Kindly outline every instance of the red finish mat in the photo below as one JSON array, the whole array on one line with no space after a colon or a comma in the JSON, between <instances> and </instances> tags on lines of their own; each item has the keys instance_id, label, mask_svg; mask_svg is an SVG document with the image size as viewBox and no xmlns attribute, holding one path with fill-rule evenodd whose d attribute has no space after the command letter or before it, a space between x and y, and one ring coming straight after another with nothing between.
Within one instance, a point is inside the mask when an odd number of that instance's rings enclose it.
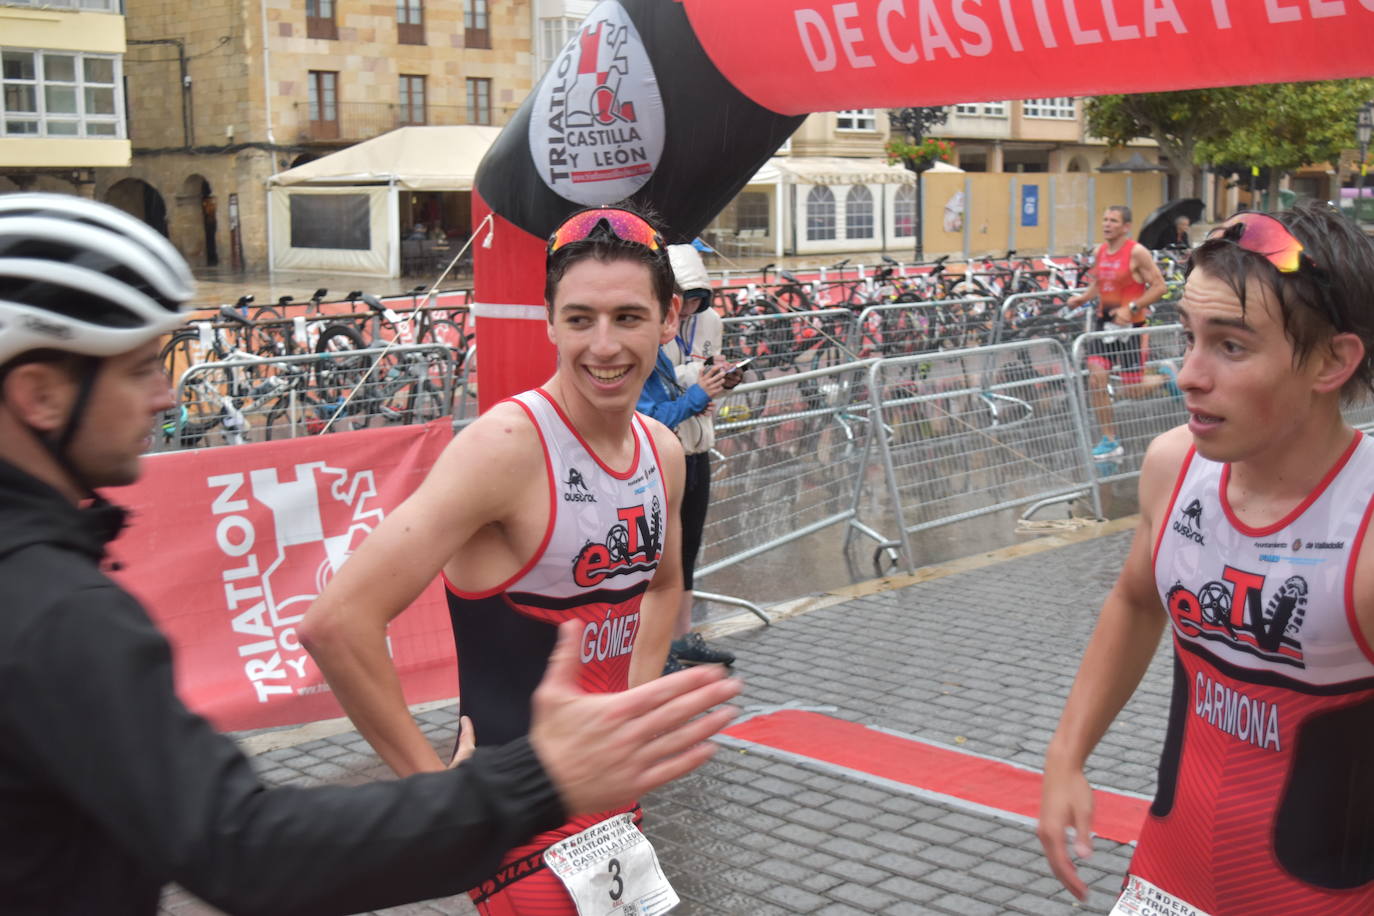
<instances>
[{"instance_id":1,"label":"red finish mat","mask_svg":"<svg viewBox=\"0 0 1374 916\"><path fill-rule=\"evenodd\" d=\"M754 717L724 730L726 736L912 787L982 808L1010 813L1021 820L1038 818L1042 772L914 738L892 734L815 712L784 710ZM1122 843L1136 842L1149 804L1145 799L1096 788L1093 834Z\"/></svg>"}]
</instances>

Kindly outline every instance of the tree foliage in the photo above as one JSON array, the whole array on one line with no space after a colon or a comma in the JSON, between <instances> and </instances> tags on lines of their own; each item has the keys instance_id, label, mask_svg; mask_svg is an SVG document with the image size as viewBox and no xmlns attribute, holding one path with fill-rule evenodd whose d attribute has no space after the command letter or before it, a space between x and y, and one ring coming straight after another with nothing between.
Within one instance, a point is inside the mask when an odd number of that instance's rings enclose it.
<instances>
[{"instance_id":1,"label":"tree foliage","mask_svg":"<svg viewBox=\"0 0 1374 916\"><path fill-rule=\"evenodd\" d=\"M1237 107L1233 95L1238 90L1227 88L1158 93L1100 96L1086 100L1084 108L1089 131L1116 146L1141 138L1154 139L1180 176L1180 196L1194 196L1193 169L1197 161L1196 152L1199 144L1230 130L1230 121Z\"/></svg>"},{"instance_id":2,"label":"tree foliage","mask_svg":"<svg viewBox=\"0 0 1374 916\"><path fill-rule=\"evenodd\" d=\"M1234 90L1235 98L1228 131L1205 138L1198 146L1199 160L1210 163L1237 162L1280 170L1297 168L1307 164L1337 161L1342 150L1356 147L1355 127L1359 107L1374 94L1374 78L1303 83L1288 83L1247 87Z\"/></svg>"},{"instance_id":3,"label":"tree foliage","mask_svg":"<svg viewBox=\"0 0 1374 916\"><path fill-rule=\"evenodd\" d=\"M948 107L911 107L888 110L890 124L894 131L901 131L912 140L918 142L924 138L929 129L946 123L949 111Z\"/></svg>"},{"instance_id":4,"label":"tree foliage","mask_svg":"<svg viewBox=\"0 0 1374 916\"><path fill-rule=\"evenodd\" d=\"M1142 137L1155 140L1180 175L1180 196L1193 196L1192 170L1196 164L1243 164L1271 168L1276 186L1279 171L1338 159L1341 149L1355 146L1355 119L1359 106L1374 95L1374 79L1362 79L1217 88L1176 92L1102 96L1085 101L1088 130L1117 146Z\"/></svg>"}]
</instances>

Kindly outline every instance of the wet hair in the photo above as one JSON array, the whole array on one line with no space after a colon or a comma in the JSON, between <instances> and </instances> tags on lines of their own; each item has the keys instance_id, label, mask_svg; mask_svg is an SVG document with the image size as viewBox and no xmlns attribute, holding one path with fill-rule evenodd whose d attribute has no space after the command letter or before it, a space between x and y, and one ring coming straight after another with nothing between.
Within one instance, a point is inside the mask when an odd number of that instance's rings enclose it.
<instances>
[{"instance_id":1,"label":"wet hair","mask_svg":"<svg viewBox=\"0 0 1374 916\"><path fill-rule=\"evenodd\" d=\"M654 250L634 242L627 242L604 230L598 234L595 233L584 240L566 244L547 259L544 294L549 320L553 319L553 305L558 285L568 270L575 264L591 259L607 265L616 261L629 261L644 265L650 272L652 294L660 306L661 317L667 317L676 286L666 247ZM641 217L663 235L662 223L652 210L642 205L622 201L608 206L629 211Z\"/></svg>"},{"instance_id":2,"label":"wet hair","mask_svg":"<svg viewBox=\"0 0 1374 916\"><path fill-rule=\"evenodd\" d=\"M1123 205L1109 205L1104 209L1108 212L1117 212L1124 224L1132 224L1132 213L1130 207Z\"/></svg>"},{"instance_id":3,"label":"wet hair","mask_svg":"<svg viewBox=\"0 0 1374 916\"><path fill-rule=\"evenodd\" d=\"M1341 391L1342 402L1348 404L1367 396L1374 387L1374 243L1351 221L1323 202L1303 201L1287 212L1272 213L1304 247L1300 270L1282 274L1264 256L1246 250L1224 238L1209 239L1192 252L1187 271L1202 269L1227 283L1239 299L1243 314L1246 308L1248 282L1255 280L1269 290L1278 304L1284 330L1294 349L1294 366L1301 366L1319 347L1327 346L1334 335L1349 332L1359 337L1365 348L1364 357Z\"/></svg>"}]
</instances>

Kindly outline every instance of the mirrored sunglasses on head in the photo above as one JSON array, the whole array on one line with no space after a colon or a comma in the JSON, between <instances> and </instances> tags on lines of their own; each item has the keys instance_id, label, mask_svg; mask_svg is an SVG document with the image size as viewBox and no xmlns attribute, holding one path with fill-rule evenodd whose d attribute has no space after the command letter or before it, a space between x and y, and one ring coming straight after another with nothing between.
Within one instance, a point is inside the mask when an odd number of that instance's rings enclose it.
<instances>
[{"instance_id":1,"label":"mirrored sunglasses on head","mask_svg":"<svg viewBox=\"0 0 1374 916\"><path fill-rule=\"evenodd\" d=\"M608 235L622 241L641 245L661 254L665 249L662 237L645 219L630 211L618 208L593 208L576 213L566 219L549 237L546 255L551 256L566 245Z\"/></svg>"},{"instance_id":2,"label":"mirrored sunglasses on head","mask_svg":"<svg viewBox=\"0 0 1374 916\"><path fill-rule=\"evenodd\" d=\"M1208 233L1207 239L1223 239L1233 242L1243 249L1262 256L1282 273L1294 273L1302 267L1304 260L1315 265L1314 261L1304 253L1304 246L1279 220L1266 214L1255 212L1245 212L1236 214Z\"/></svg>"}]
</instances>

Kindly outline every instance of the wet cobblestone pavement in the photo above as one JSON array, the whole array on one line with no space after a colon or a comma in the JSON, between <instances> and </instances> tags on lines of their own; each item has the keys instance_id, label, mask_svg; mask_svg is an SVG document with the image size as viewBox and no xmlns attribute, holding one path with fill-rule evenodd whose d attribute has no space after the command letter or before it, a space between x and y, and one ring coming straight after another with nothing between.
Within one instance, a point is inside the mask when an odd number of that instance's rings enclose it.
<instances>
[{"instance_id":1,"label":"wet cobblestone pavement","mask_svg":"<svg viewBox=\"0 0 1374 916\"><path fill-rule=\"evenodd\" d=\"M1101 537L1047 539L909 578L869 583L823 597L767 628L731 629L729 624L712 624L712 640L738 654L746 715L789 705L1038 769L1084 645L1129 544L1130 533L1119 521ZM1093 893L1079 906L1050 875L1029 822L934 800L911 788L758 747L724 746L701 771L645 799L645 830L682 901L674 914L946 914L950 915L1103 913L1110 911L1132 848L1098 838L1092 858L1080 867ZM1170 688L1168 649L1164 643L1139 690L1090 760L1088 777L1096 786L1151 795ZM302 728L304 742L263 749L292 739L292 733L242 735L267 781L277 785L345 784L385 777L387 772L358 734L340 725L327 737ZM418 713L437 746L450 747L457 719L451 705ZM389 909L386 914L463 914L475 912L465 896ZM163 899L163 913L202 916L217 912L174 888Z\"/></svg>"}]
</instances>

